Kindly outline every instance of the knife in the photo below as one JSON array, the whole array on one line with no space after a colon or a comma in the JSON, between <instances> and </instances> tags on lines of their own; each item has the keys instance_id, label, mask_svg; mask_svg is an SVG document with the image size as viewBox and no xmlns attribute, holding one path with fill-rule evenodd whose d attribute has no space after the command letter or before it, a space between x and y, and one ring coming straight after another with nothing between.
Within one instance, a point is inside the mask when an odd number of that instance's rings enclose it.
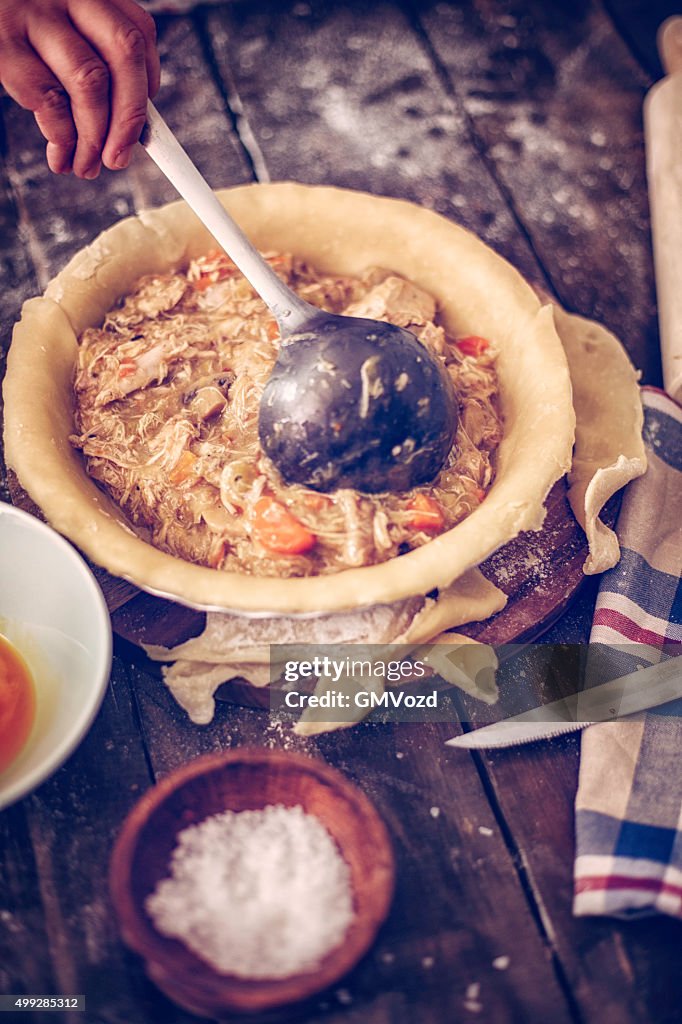
<instances>
[{"instance_id":1,"label":"knife","mask_svg":"<svg viewBox=\"0 0 682 1024\"><path fill-rule=\"evenodd\" d=\"M650 208L664 384L667 392L678 401L682 400L682 17L676 16L666 20L658 31L658 47L666 75L649 90L644 103L644 123Z\"/></svg>"},{"instance_id":2,"label":"knife","mask_svg":"<svg viewBox=\"0 0 682 1024\"><path fill-rule=\"evenodd\" d=\"M482 749L499 748L551 738L568 732L580 730L591 724L616 720L666 703L682 696L682 660L675 656L648 667L504 720L455 737L447 741L447 745L469 749Z\"/></svg>"}]
</instances>

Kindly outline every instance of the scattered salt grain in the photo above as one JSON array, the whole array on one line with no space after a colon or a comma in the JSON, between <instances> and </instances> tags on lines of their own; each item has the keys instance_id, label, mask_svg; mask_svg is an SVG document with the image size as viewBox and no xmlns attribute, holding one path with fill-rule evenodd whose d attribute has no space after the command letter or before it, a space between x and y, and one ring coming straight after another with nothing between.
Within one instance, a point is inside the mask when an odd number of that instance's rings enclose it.
<instances>
[{"instance_id":1,"label":"scattered salt grain","mask_svg":"<svg viewBox=\"0 0 682 1024\"><path fill-rule=\"evenodd\" d=\"M433 819L438 818L440 814L440 808L437 806L432 806L430 809L430 814Z\"/></svg>"},{"instance_id":2,"label":"scattered salt grain","mask_svg":"<svg viewBox=\"0 0 682 1024\"><path fill-rule=\"evenodd\" d=\"M474 1013L479 1013L484 1008L479 1000L480 990L480 983L476 982L468 985L467 988L463 1004L465 1009Z\"/></svg>"},{"instance_id":3,"label":"scattered salt grain","mask_svg":"<svg viewBox=\"0 0 682 1024\"><path fill-rule=\"evenodd\" d=\"M495 958L492 962L492 966L496 969L501 971L505 970L509 967L510 961L510 956L503 955Z\"/></svg>"},{"instance_id":4,"label":"scattered salt grain","mask_svg":"<svg viewBox=\"0 0 682 1024\"><path fill-rule=\"evenodd\" d=\"M478 830L481 835L489 837L493 835L493 831L490 827L486 826L478 826Z\"/></svg>"},{"instance_id":5,"label":"scattered salt grain","mask_svg":"<svg viewBox=\"0 0 682 1024\"><path fill-rule=\"evenodd\" d=\"M433 956L424 956L421 961L422 966L426 969L430 969L434 966L435 960Z\"/></svg>"},{"instance_id":6,"label":"scattered salt grain","mask_svg":"<svg viewBox=\"0 0 682 1024\"><path fill-rule=\"evenodd\" d=\"M219 813L181 831L172 855L170 877L160 881L144 905L160 933L177 938L218 972L253 978L279 978L315 968L325 955L341 943L353 917L353 901L349 870L331 836L317 818L308 814L299 806L270 805L261 810Z\"/></svg>"}]
</instances>

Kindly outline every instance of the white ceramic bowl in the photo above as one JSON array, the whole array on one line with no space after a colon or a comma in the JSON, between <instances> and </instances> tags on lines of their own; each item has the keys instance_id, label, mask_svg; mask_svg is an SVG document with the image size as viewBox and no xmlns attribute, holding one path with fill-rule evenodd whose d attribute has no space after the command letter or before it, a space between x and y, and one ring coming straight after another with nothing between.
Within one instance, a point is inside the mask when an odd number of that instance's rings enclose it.
<instances>
[{"instance_id":1,"label":"white ceramic bowl","mask_svg":"<svg viewBox=\"0 0 682 1024\"><path fill-rule=\"evenodd\" d=\"M72 546L49 527L32 516L4 503L0 503L0 633L16 646L31 670L36 688L36 717L29 739L18 757L0 775L0 809L24 796L57 770L85 736L99 709L109 680L112 652L111 623L102 593L90 570Z\"/></svg>"}]
</instances>

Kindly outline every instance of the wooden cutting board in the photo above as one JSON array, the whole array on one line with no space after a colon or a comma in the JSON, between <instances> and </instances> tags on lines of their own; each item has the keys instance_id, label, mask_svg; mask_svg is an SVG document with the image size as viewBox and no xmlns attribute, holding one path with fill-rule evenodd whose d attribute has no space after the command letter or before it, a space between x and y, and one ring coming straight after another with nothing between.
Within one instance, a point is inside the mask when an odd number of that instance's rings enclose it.
<instances>
[{"instance_id":1,"label":"wooden cutting board","mask_svg":"<svg viewBox=\"0 0 682 1024\"><path fill-rule=\"evenodd\" d=\"M523 533L481 565L483 573L508 595L508 603L502 611L487 620L461 627L457 630L479 641L493 645L528 643L536 639L558 619L576 595L585 579L582 570L588 551L585 535L574 518L567 499L567 485L564 477L555 485L546 501L547 514L542 530L536 533ZM160 673L159 664L148 659L140 645L155 644L171 647L199 634L205 626L205 614L147 593L95 566L91 567L103 591L110 613L115 634L130 645L131 656L152 672ZM262 693L248 683L238 682L222 687L218 695L250 705L263 706ZM15 475L8 471L8 486L15 505L42 518L40 511L20 485ZM605 508L602 518L610 526L615 521L617 500L613 499Z\"/></svg>"}]
</instances>

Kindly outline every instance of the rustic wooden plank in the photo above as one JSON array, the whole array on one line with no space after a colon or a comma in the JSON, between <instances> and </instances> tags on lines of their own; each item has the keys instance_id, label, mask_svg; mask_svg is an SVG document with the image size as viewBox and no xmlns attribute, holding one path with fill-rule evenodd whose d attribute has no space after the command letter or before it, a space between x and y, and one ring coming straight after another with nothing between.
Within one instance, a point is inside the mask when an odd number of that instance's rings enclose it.
<instances>
[{"instance_id":1,"label":"rustic wooden plank","mask_svg":"<svg viewBox=\"0 0 682 1024\"><path fill-rule=\"evenodd\" d=\"M651 1020L661 1024L679 1024L682 1001L682 987L679 970L679 953L681 942L679 921L662 916L633 922L634 927L630 928L624 922L617 926L619 940L632 967L632 985L634 990L640 994L641 1001L648 1010L648 1015Z\"/></svg>"},{"instance_id":2,"label":"rustic wooden plank","mask_svg":"<svg viewBox=\"0 0 682 1024\"><path fill-rule=\"evenodd\" d=\"M249 138L254 139L270 178L337 185L409 199L442 213L478 233L535 281L545 279L522 233L518 231L497 186L470 143L468 123L433 73L432 63L399 8L393 3L304 3L289 2L207 8L204 17L208 39L227 94L231 94L242 112L240 123Z\"/></svg>"},{"instance_id":3,"label":"rustic wooden plank","mask_svg":"<svg viewBox=\"0 0 682 1024\"><path fill-rule=\"evenodd\" d=\"M6 147L3 119L4 109L9 100L5 97L0 100L0 148L4 158L0 162L0 277L4 283L0 295L0 385L4 375L6 354L10 342L12 327L21 303L35 292L37 286L34 271L26 244L25 231L21 223L21 215L16 196L13 191L4 157ZM0 442L0 500L9 500L6 482ZM0 390L0 422L2 422L2 395Z\"/></svg>"},{"instance_id":4,"label":"rustic wooden plank","mask_svg":"<svg viewBox=\"0 0 682 1024\"><path fill-rule=\"evenodd\" d=\"M0 993L7 994L50 993L58 990L51 963L50 952L44 927L44 910L39 890L38 876L26 820L26 809L23 803L0 812Z\"/></svg>"},{"instance_id":5,"label":"rustic wooden plank","mask_svg":"<svg viewBox=\"0 0 682 1024\"><path fill-rule=\"evenodd\" d=\"M20 304L36 290L36 281L26 237L27 227L22 222L22 213L17 195L14 190L4 158L0 162L0 275L4 284L0 295L0 351L5 351L9 345L12 327L16 317L16 311ZM2 118L9 102L5 96L0 102L0 146L4 154L5 146Z\"/></svg>"},{"instance_id":6,"label":"rustic wooden plank","mask_svg":"<svg viewBox=\"0 0 682 1024\"><path fill-rule=\"evenodd\" d=\"M35 293L43 290L51 276L59 270L78 249L89 243L98 232L115 220L131 212L131 201L125 173L117 174L105 172L94 182L82 181L70 176L52 175L45 162L43 141L33 121L32 115L5 99L4 115L7 144L7 167L14 193L20 203L22 233L19 237L14 252L24 249L29 253L36 269ZM14 318L18 316L21 301L17 295Z\"/></svg>"},{"instance_id":7,"label":"rustic wooden plank","mask_svg":"<svg viewBox=\"0 0 682 1024\"><path fill-rule=\"evenodd\" d=\"M35 993L86 993L88 1021L141 1023L154 1018L146 1011L162 1005L163 1019L173 1024L187 1019L157 1000L156 990L143 977L138 965L129 961L120 944L108 899L107 878L108 853L122 820L151 780L131 694L127 668L118 660L102 709L83 744L62 769L12 812L15 823L20 810L26 815L26 828L18 832L4 862L4 871L13 878L14 888L22 889L25 905L36 907L26 926L37 945L36 962L18 960L21 944L8 962L9 990L25 990L31 981L36 984ZM54 974L38 973L41 961L40 942L44 933ZM82 1013L63 1014L66 1024L82 1022Z\"/></svg>"},{"instance_id":8,"label":"rustic wooden plank","mask_svg":"<svg viewBox=\"0 0 682 1024\"><path fill-rule=\"evenodd\" d=\"M207 65L203 43L195 27L195 18L168 18L158 19L159 49L162 69L161 88L155 104L211 186L217 188L243 183L252 179L251 169L235 131L222 94ZM139 210L178 199L177 192L140 148L135 154L126 177L133 193L135 209Z\"/></svg>"},{"instance_id":9,"label":"rustic wooden plank","mask_svg":"<svg viewBox=\"0 0 682 1024\"><path fill-rule=\"evenodd\" d=\"M658 383L660 371L640 107L649 82L598 3L583 1L575 4L509 3L468 0L455 6L421 2L417 5L419 18L451 93L463 107L488 163L513 200L514 209L564 306L604 323L618 334L649 382Z\"/></svg>"},{"instance_id":10,"label":"rustic wooden plank","mask_svg":"<svg viewBox=\"0 0 682 1024\"><path fill-rule=\"evenodd\" d=\"M384 986L406 995L404 1020L422 1020L422 1011L440 1021L466 1019L469 1013L490 1021L546 1019L548 1005L567 1019L572 1019L552 969L548 948L539 940L502 837L494 821L478 777L467 769L453 776L444 740L454 731L450 725L370 725L320 738L317 747L325 757L342 766L369 795L389 824L398 858L398 889L390 923L377 955L393 954ZM370 972L348 981L351 993L373 990ZM501 957L510 957L506 970L493 965Z\"/></svg>"},{"instance_id":11,"label":"rustic wooden plank","mask_svg":"<svg viewBox=\"0 0 682 1024\"><path fill-rule=\"evenodd\" d=\"M224 702L217 703L215 720L207 727L193 726L156 673L150 673L135 665L131 669L139 714L151 764L157 779L196 756L221 750L238 745L262 745L266 742L263 716L255 711Z\"/></svg>"}]
</instances>

